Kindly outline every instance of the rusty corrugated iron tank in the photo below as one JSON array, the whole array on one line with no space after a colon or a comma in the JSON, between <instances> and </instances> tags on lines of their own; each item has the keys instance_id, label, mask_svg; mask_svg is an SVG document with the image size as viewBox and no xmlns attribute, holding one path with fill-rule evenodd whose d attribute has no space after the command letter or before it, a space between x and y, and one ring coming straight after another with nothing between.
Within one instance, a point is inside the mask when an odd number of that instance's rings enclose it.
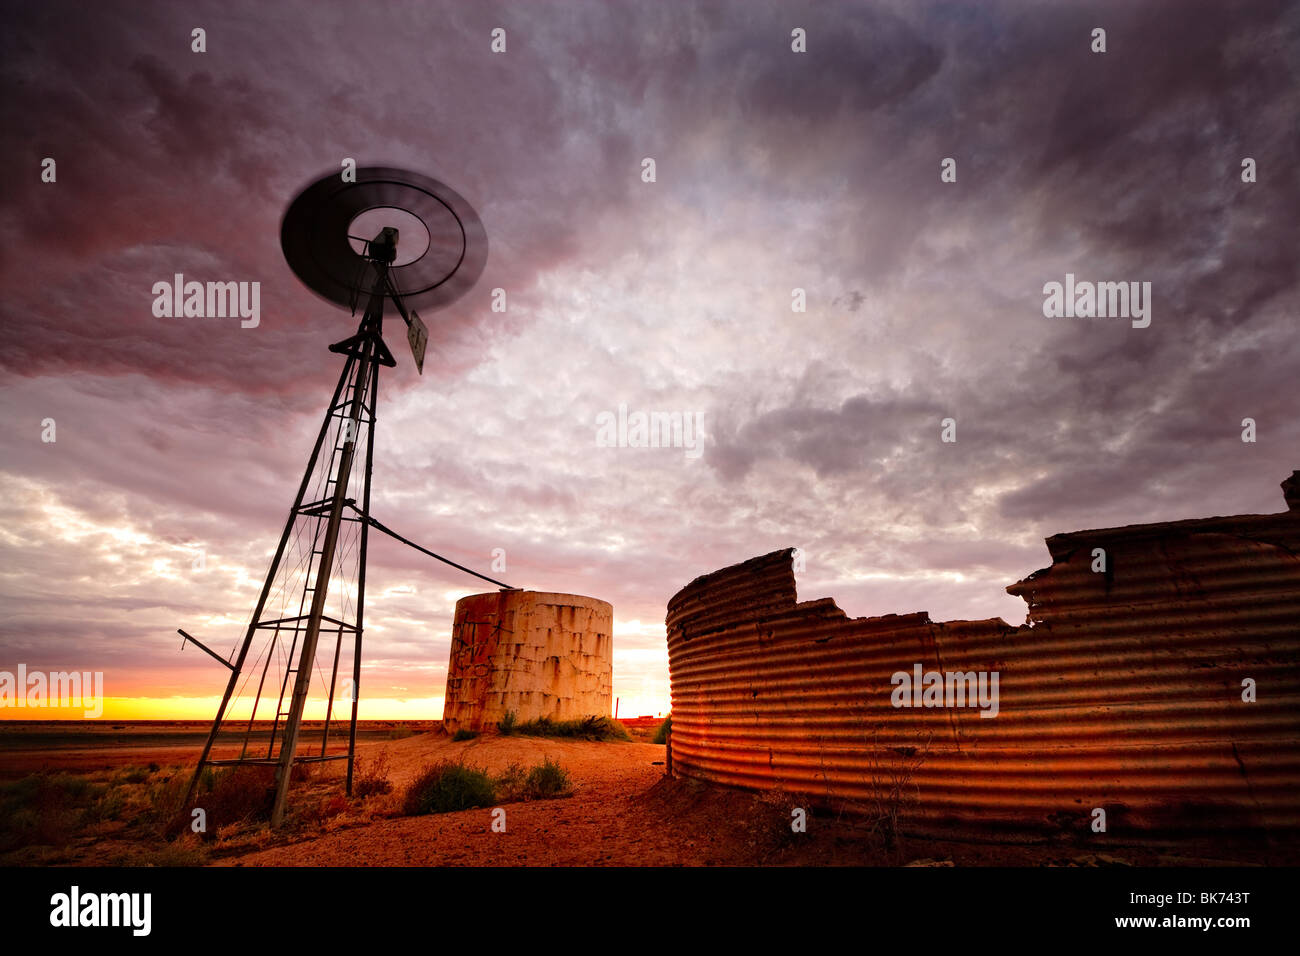
<instances>
[{"instance_id":1,"label":"rusty corrugated iron tank","mask_svg":"<svg viewBox=\"0 0 1300 956\"><path fill-rule=\"evenodd\" d=\"M1111 839L1144 839L1300 829L1300 471L1283 483L1289 511L1057 534L1046 541L1054 563L1006 589L1029 602L1029 624L1013 628L1001 620L933 622L926 613L848 619L830 598L797 603L790 550L776 552L697 578L668 602L667 627L673 702L672 763L674 774L736 786L803 794L820 803L870 814L902 793L908 830L1001 840L1090 830L1100 807ZM999 714L988 720L972 707L893 707L891 676L917 666L936 672L998 672ZM1106 571L1093 571L1095 548L1106 551ZM1256 701L1242 700L1245 679L1255 681Z\"/></svg>"}]
</instances>

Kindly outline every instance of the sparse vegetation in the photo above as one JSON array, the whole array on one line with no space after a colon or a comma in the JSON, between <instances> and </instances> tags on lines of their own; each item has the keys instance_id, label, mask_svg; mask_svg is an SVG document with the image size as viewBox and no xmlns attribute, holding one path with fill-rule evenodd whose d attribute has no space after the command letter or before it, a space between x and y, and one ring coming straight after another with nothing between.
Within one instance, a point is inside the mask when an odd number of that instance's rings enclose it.
<instances>
[{"instance_id":1,"label":"sparse vegetation","mask_svg":"<svg viewBox=\"0 0 1300 956\"><path fill-rule=\"evenodd\" d=\"M352 796L344 795L342 763L295 764L284 826L273 830L266 826L274 794L276 767L264 765L206 767L198 780L192 804L181 805L194 774L194 765L160 764L127 752L117 765L97 770L46 771L0 782L0 865L186 866L203 864L260 849L289 846L326 832L359 827L399 814L442 812L572 796L578 786L557 752L543 761L543 754L560 747L538 743L515 745L516 752L534 754L500 770L468 766L444 735L441 744L429 737L444 763L428 769L408 788L410 777L392 772L404 748L377 743L354 763ZM618 735L623 728L606 717L569 721L533 721L524 729L529 733L593 739ZM381 741L394 727L386 723L374 729L372 738ZM460 734L462 740L480 735Z\"/></svg>"},{"instance_id":2,"label":"sparse vegetation","mask_svg":"<svg viewBox=\"0 0 1300 956\"><path fill-rule=\"evenodd\" d=\"M402 803L403 814L410 815L450 812L522 800L547 799L570 796L574 790L570 774L557 762L547 757L542 763L526 769L518 763L512 763L494 777L483 770L457 762L439 761L422 772L407 790Z\"/></svg>"},{"instance_id":3,"label":"sparse vegetation","mask_svg":"<svg viewBox=\"0 0 1300 956\"><path fill-rule=\"evenodd\" d=\"M525 799L546 799L571 795L572 785L568 772L558 763L547 757L542 764L532 767L525 780Z\"/></svg>"},{"instance_id":4,"label":"sparse vegetation","mask_svg":"<svg viewBox=\"0 0 1300 956\"><path fill-rule=\"evenodd\" d=\"M393 788L390 778L389 758L386 751L382 751L375 758L356 757L353 780L353 795L363 799L371 796L390 793Z\"/></svg>"},{"instance_id":5,"label":"sparse vegetation","mask_svg":"<svg viewBox=\"0 0 1300 956\"><path fill-rule=\"evenodd\" d=\"M314 800L306 802L295 810L294 819L295 823L318 826L322 826L330 820L348 810L350 805L348 798L342 793L335 792L321 795Z\"/></svg>"},{"instance_id":6,"label":"sparse vegetation","mask_svg":"<svg viewBox=\"0 0 1300 956\"><path fill-rule=\"evenodd\" d=\"M127 806L127 797L124 786L110 786L85 813L87 821L101 822L118 820L122 818Z\"/></svg>"},{"instance_id":7,"label":"sparse vegetation","mask_svg":"<svg viewBox=\"0 0 1300 956\"><path fill-rule=\"evenodd\" d=\"M151 771L145 768L139 767L128 767L118 772L113 779L113 783L140 783L145 781L149 778ZM152 765L153 772L157 770L157 764Z\"/></svg>"},{"instance_id":8,"label":"sparse vegetation","mask_svg":"<svg viewBox=\"0 0 1300 956\"><path fill-rule=\"evenodd\" d=\"M919 799L919 788L915 782L915 775L927 758L931 741L928 737L918 746L884 746L880 739L880 727L873 728L870 745L869 770L870 795L867 808L871 829L882 837L887 848L894 848L900 835L900 822L908 811Z\"/></svg>"},{"instance_id":9,"label":"sparse vegetation","mask_svg":"<svg viewBox=\"0 0 1300 956\"><path fill-rule=\"evenodd\" d=\"M64 853L87 837L97 838L102 834L112 834L115 839L156 842L168 835L168 825L176 817L187 776L173 771L155 779L153 771L133 767L117 771L103 771L93 774L39 773L0 784L0 854L4 854L4 862L49 865L65 862ZM121 865L140 865L129 852Z\"/></svg>"},{"instance_id":10,"label":"sparse vegetation","mask_svg":"<svg viewBox=\"0 0 1300 956\"><path fill-rule=\"evenodd\" d=\"M274 796L275 768L267 766L234 766L219 770L214 776L213 785L209 793L201 793L195 798L194 806L205 810L209 832L215 832L217 828L254 819L268 818ZM183 815L180 822L187 825L188 821Z\"/></svg>"},{"instance_id":11,"label":"sparse vegetation","mask_svg":"<svg viewBox=\"0 0 1300 956\"><path fill-rule=\"evenodd\" d=\"M507 802L521 800L548 799L570 796L573 792L573 785L569 774L560 764L550 758L546 758L543 763L528 769L514 762L494 778L498 802Z\"/></svg>"},{"instance_id":12,"label":"sparse vegetation","mask_svg":"<svg viewBox=\"0 0 1300 956\"><path fill-rule=\"evenodd\" d=\"M605 716L590 716L582 718L562 721L553 721L549 718L543 717L520 724L512 724L513 733L522 735L591 740L596 741L621 740L630 740L631 736L621 723Z\"/></svg>"},{"instance_id":13,"label":"sparse vegetation","mask_svg":"<svg viewBox=\"0 0 1300 956\"><path fill-rule=\"evenodd\" d=\"M66 846L74 837L91 807L108 789L106 784L93 785L85 777L64 773L47 774L41 773L0 784L0 853L31 845Z\"/></svg>"},{"instance_id":14,"label":"sparse vegetation","mask_svg":"<svg viewBox=\"0 0 1300 956\"><path fill-rule=\"evenodd\" d=\"M671 714L669 714L657 729L651 743L662 745L666 744L670 733L672 720Z\"/></svg>"},{"instance_id":15,"label":"sparse vegetation","mask_svg":"<svg viewBox=\"0 0 1300 956\"><path fill-rule=\"evenodd\" d=\"M202 866L208 861L208 851L203 847L183 839L160 846L117 853L108 860L110 866L163 867Z\"/></svg>"},{"instance_id":16,"label":"sparse vegetation","mask_svg":"<svg viewBox=\"0 0 1300 956\"><path fill-rule=\"evenodd\" d=\"M516 712L512 710L508 710L502 716L498 723L497 728L498 732L503 735L508 736L512 735L515 731L517 722L517 717Z\"/></svg>"},{"instance_id":17,"label":"sparse vegetation","mask_svg":"<svg viewBox=\"0 0 1300 956\"><path fill-rule=\"evenodd\" d=\"M448 761L439 761L422 772L408 788L403 801L403 811L407 816L451 812L490 805L495 802L495 788L491 777L483 770Z\"/></svg>"},{"instance_id":18,"label":"sparse vegetation","mask_svg":"<svg viewBox=\"0 0 1300 956\"><path fill-rule=\"evenodd\" d=\"M192 806L205 810L208 836L214 835L220 828L268 819L274 798L276 767L262 765L246 765L218 768L210 775L205 771ZM170 838L188 830L191 819L188 805L170 821L165 834ZM299 784L309 781L312 775L311 764L296 763L291 767L290 784Z\"/></svg>"},{"instance_id":19,"label":"sparse vegetation","mask_svg":"<svg viewBox=\"0 0 1300 956\"><path fill-rule=\"evenodd\" d=\"M459 728L454 734L452 738L453 742L459 742L471 740L476 738L480 735L478 733L464 728Z\"/></svg>"},{"instance_id":20,"label":"sparse vegetation","mask_svg":"<svg viewBox=\"0 0 1300 956\"><path fill-rule=\"evenodd\" d=\"M415 733L407 724L399 724L389 730L388 737L391 740L397 740L409 738Z\"/></svg>"},{"instance_id":21,"label":"sparse vegetation","mask_svg":"<svg viewBox=\"0 0 1300 956\"><path fill-rule=\"evenodd\" d=\"M190 783L190 769L173 769L148 782L144 789L144 807L137 818L142 825L161 834L181 809L181 802ZM211 791L214 775L210 766L199 780L199 793Z\"/></svg>"},{"instance_id":22,"label":"sparse vegetation","mask_svg":"<svg viewBox=\"0 0 1300 956\"><path fill-rule=\"evenodd\" d=\"M494 781L499 799L505 801L522 798L525 781L529 772L522 765L513 761L507 768L495 777Z\"/></svg>"}]
</instances>

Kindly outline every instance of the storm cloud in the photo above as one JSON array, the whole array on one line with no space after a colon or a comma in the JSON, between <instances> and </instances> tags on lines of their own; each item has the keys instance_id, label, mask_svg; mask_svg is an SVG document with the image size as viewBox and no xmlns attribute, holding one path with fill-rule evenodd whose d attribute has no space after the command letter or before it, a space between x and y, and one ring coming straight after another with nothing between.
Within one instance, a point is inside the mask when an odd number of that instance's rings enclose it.
<instances>
[{"instance_id":1,"label":"storm cloud","mask_svg":"<svg viewBox=\"0 0 1300 956\"><path fill-rule=\"evenodd\" d=\"M373 514L404 535L477 568L503 547L512 585L595 595L615 605L615 693L639 707L668 706L662 619L667 598L698 574L782 547L805 550L800 597L834 596L853 615L929 610L935 618L1024 615L1002 588L1048 561L1040 539L1059 530L1283 508L1276 484L1300 464L1296 408L1300 10L1283 2L1106 3L443 3L355 5L105 3L8 5L0 47L0 134L8 177L0 201L0 387L4 394L0 665L103 667L130 694L207 696L220 689L210 661L177 652L179 626L228 651L244 627L340 364L325 346L350 334L356 320L310 294L278 251L279 217L298 189L344 160L409 167L446 181L479 210L492 244L487 271L466 298L430 317L429 358L417 378L396 327L389 337L400 364L381 380ZM441 696L454 600L480 587L382 538L372 547L366 688L384 698ZM1043 286L1070 273L1087 280L1151 282L1152 324L1044 317ZM193 279L261 282L261 323L153 316L151 286L180 272ZM597 417L620 407L702 414L707 445L697 461L675 449L597 446ZM490 52L493 28L507 30L507 52ZM1239 440L1245 417L1257 420L1258 442ZM40 181L43 158L57 160L57 182ZM193 28L206 29L207 52L191 52ZM806 30L807 53L791 51L792 29ZM506 290L508 311L491 311L494 288ZM955 159L956 182L940 181L943 159ZM1106 29L1107 52L1091 52L1096 27ZM44 420L57 422L57 441L41 441ZM958 441L939 440L949 417Z\"/></svg>"}]
</instances>

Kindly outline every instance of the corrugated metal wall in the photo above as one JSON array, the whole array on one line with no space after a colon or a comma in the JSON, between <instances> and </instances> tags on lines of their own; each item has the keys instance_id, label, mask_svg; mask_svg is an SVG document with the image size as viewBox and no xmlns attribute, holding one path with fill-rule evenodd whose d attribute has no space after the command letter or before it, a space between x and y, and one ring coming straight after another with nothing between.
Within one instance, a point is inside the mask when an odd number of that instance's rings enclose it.
<instances>
[{"instance_id":1,"label":"corrugated metal wall","mask_svg":"<svg viewBox=\"0 0 1300 956\"><path fill-rule=\"evenodd\" d=\"M1000 620L933 623L925 613L848 620L829 598L797 604L790 551L775 552L697 579L670 600L667 621L673 703L672 753L674 774L750 788L780 789L869 814L900 793L909 830L994 838L1089 830L1095 807L1106 809L1108 834L1137 838L1300 827L1300 509L1276 515L1242 516L1059 535L1047 540L1054 564L1007 589L1029 600L1033 626L1011 627ZM890 675L918 664L926 671L999 672L998 715L984 719L977 708L894 708ZM1093 549L1106 549L1107 572L1093 572ZM1244 678L1256 681L1257 702L1242 701Z\"/></svg>"}]
</instances>

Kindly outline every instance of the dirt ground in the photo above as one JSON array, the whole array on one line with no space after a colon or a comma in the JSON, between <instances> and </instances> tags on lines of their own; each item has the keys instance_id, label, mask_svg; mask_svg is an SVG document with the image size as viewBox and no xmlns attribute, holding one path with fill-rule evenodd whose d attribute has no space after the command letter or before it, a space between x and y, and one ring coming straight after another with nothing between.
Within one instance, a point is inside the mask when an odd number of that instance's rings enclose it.
<instances>
[{"instance_id":1,"label":"dirt ground","mask_svg":"<svg viewBox=\"0 0 1300 956\"><path fill-rule=\"evenodd\" d=\"M424 766L436 759L454 759L497 773L513 762L529 766L551 757L568 769L576 784L572 797L506 804L506 832L493 832L491 808L428 816L379 819L357 826L347 825L294 843L232 854L214 862L229 866L346 866L364 860L367 865L448 866L801 866L978 866L997 865L1112 866L1210 863L1224 861L1146 849L1121 849L1106 853L1076 846L975 844L900 837L892 847L860 820L829 815L811 815L806 834L792 833L789 798L763 796L664 777L665 747L644 743L581 742L525 737L486 736L458 744L437 733L358 749L361 756L387 751L398 792Z\"/></svg>"},{"instance_id":2,"label":"dirt ground","mask_svg":"<svg viewBox=\"0 0 1300 956\"><path fill-rule=\"evenodd\" d=\"M642 865L686 863L690 857L672 835L644 827L631 808L664 774L665 747L642 743L568 741L543 738L486 736L458 744L440 734L425 734L403 740L357 748L362 760L383 751L388 755L395 791L401 793L423 766L440 759L460 760L496 775L514 762L529 767L549 758L561 763L575 783L572 797L506 804L506 833L492 833L490 808L419 817L396 817L329 832L304 842L243 854L220 862L230 865L350 865L362 858L370 865Z\"/></svg>"},{"instance_id":3,"label":"dirt ground","mask_svg":"<svg viewBox=\"0 0 1300 956\"><path fill-rule=\"evenodd\" d=\"M384 755L394 789L390 794L346 801L342 796L342 764L327 764L290 790L290 813L334 800L336 811L316 818L306 811L294 824L274 833L263 826L233 827L205 843L194 861L223 866L765 866L1104 866L1232 863L1261 864L1294 861L1294 852L1262 847L1231 852L1181 847L1172 850L1112 848L1105 852L1072 844L1013 845L934 841L903 836L893 843L860 819L823 813L810 814L805 834L791 832L791 798L747 793L664 776L665 747L648 743L648 728L635 727L632 742L602 742L488 735L457 743L438 730L389 739L378 732L357 743L360 767ZM493 831L493 807L411 818L399 814L403 791L420 770L438 760L462 761L496 775L513 763L529 768L548 758L559 762L571 775L573 795L563 798L505 803L505 832ZM0 769L11 777L21 768L86 772L88 768L139 766L144 759L168 763L155 774L186 774L197 755L196 747L140 744L128 738L119 745L31 750L9 747L0 750ZM141 848L129 846L128 826L116 823L58 850L12 860L42 865L134 863Z\"/></svg>"}]
</instances>

